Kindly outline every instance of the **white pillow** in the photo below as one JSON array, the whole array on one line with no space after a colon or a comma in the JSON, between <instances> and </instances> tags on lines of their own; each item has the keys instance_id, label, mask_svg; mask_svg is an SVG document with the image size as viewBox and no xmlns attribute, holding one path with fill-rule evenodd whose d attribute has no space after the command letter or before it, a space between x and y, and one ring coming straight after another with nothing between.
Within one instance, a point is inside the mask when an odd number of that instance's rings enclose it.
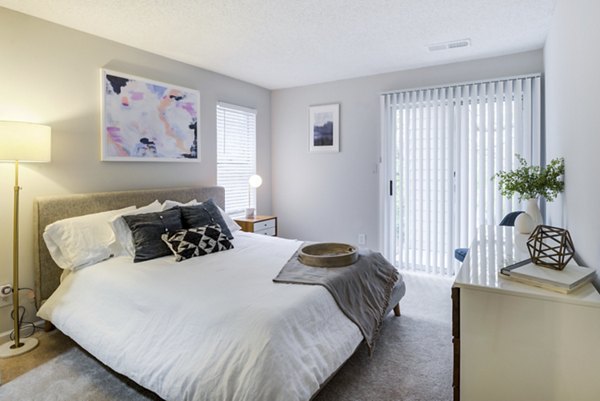
<instances>
[{"instance_id":1,"label":"white pillow","mask_svg":"<svg viewBox=\"0 0 600 401\"><path fill-rule=\"evenodd\" d=\"M129 255L133 257L135 254L135 249L132 236L131 231L122 216L127 215L133 215L157 212L161 211L161 203L157 200L156 200L150 204L143 207L114 216L109 220L109 224L114 234L114 243L111 244L111 248L115 256Z\"/></svg>"},{"instance_id":2,"label":"white pillow","mask_svg":"<svg viewBox=\"0 0 600 401\"><path fill-rule=\"evenodd\" d=\"M195 199L192 200L186 203L184 203L172 200L166 200L162 205L161 211L167 210L172 208L176 206L191 206L201 204Z\"/></svg>"},{"instance_id":3,"label":"white pillow","mask_svg":"<svg viewBox=\"0 0 600 401\"><path fill-rule=\"evenodd\" d=\"M126 208L70 218L54 222L46 227L43 234L44 240L53 259L60 268L72 270L97 263L110 257L111 253L110 245L115 239L113 232L108 222L112 217L135 209L135 205Z\"/></svg>"},{"instance_id":4,"label":"white pillow","mask_svg":"<svg viewBox=\"0 0 600 401\"><path fill-rule=\"evenodd\" d=\"M240 226L222 209L218 206L217 206L225 222L231 233L232 233L236 231L241 230L241 226Z\"/></svg>"}]
</instances>

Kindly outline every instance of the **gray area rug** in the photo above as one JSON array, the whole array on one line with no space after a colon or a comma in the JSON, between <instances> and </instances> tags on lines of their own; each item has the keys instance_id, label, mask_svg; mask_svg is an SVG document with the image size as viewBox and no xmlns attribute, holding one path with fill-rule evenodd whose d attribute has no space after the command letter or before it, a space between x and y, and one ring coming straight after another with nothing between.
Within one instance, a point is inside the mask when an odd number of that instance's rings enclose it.
<instances>
[{"instance_id":1,"label":"gray area rug","mask_svg":"<svg viewBox=\"0 0 600 401\"><path fill-rule=\"evenodd\" d=\"M357 351L314 399L318 401L446 401L452 400L452 365L450 280L417 275L404 274L408 292L401 302L402 317L396 318L391 315L387 317L373 355L370 359L366 345L361 345ZM79 348L74 348L0 387L0 400L55 401L79 400L92 401L136 401L161 400L155 394L138 386L125 377L116 374Z\"/></svg>"}]
</instances>

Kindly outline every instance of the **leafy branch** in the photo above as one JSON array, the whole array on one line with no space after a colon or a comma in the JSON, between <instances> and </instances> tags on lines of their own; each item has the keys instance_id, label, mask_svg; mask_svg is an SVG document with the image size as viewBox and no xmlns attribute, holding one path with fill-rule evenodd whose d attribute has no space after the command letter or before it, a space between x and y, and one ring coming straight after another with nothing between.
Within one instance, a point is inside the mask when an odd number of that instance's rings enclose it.
<instances>
[{"instance_id":1,"label":"leafy branch","mask_svg":"<svg viewBox=\"0 0 600 401\"><path fill-rule=\"evenodd\" d=\"M530 199L534 199L539 196L543 197L548 201L553 201L559 193L563 192L564 188L564 181L561 179L565 171L564 158L558 158L554 159L544 168L537 166L529 166L524 158L518 154L514 154L519 161L520 167L515 170L509 171L501 171L494 175L491 180L498 178L498 186L501 193L504 197L511 198L517 193L519 200Z\"/></svg>"}]
</instances>

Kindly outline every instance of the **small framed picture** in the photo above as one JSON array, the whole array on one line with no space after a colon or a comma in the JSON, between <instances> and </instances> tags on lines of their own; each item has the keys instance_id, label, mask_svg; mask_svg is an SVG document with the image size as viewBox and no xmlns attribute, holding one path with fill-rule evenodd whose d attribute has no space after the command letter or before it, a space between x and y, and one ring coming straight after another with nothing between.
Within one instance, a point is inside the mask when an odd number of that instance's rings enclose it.
<instances>
[{"instance_id":1,"label":"small framed picture","mask_svg":"<svg viewBox=\"0 0 600 401\"><path fill-rule=\"evenodd\" d=\"M309 152L339 152L339 104L329 104L309 107L309 118L310 122L309 133Z\"/></svg>"}]
</instances>

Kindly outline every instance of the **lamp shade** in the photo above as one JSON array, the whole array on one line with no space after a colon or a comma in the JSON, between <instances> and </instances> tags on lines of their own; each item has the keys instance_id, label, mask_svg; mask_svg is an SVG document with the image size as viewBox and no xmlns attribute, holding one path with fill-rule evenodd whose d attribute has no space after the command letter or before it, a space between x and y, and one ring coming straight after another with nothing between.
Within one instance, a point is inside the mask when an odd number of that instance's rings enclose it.
<instances>
[{"instance_id":1,"label":"lamp shade","mask_svg":"<svg viewBox=\"0 0 600 401\"><path fill-rule=\"evenodd\" d=\"M252 175L249 179L249 183L250 187L255 188L257 188L261 186L262 184L262 178L258 175Z\"/></svg>"},{"instance_id":2,"label":"lamp shade","mask_svg":"<svg viewBox=\"0 0 600 401\"><path fill-rule=\"evenodd\" d=\"M0 161L7 161L40 162L49 162L51 159L51 128L48 126L23 122L9 121L0 121Z\"/></svg>"}]
</instances>

